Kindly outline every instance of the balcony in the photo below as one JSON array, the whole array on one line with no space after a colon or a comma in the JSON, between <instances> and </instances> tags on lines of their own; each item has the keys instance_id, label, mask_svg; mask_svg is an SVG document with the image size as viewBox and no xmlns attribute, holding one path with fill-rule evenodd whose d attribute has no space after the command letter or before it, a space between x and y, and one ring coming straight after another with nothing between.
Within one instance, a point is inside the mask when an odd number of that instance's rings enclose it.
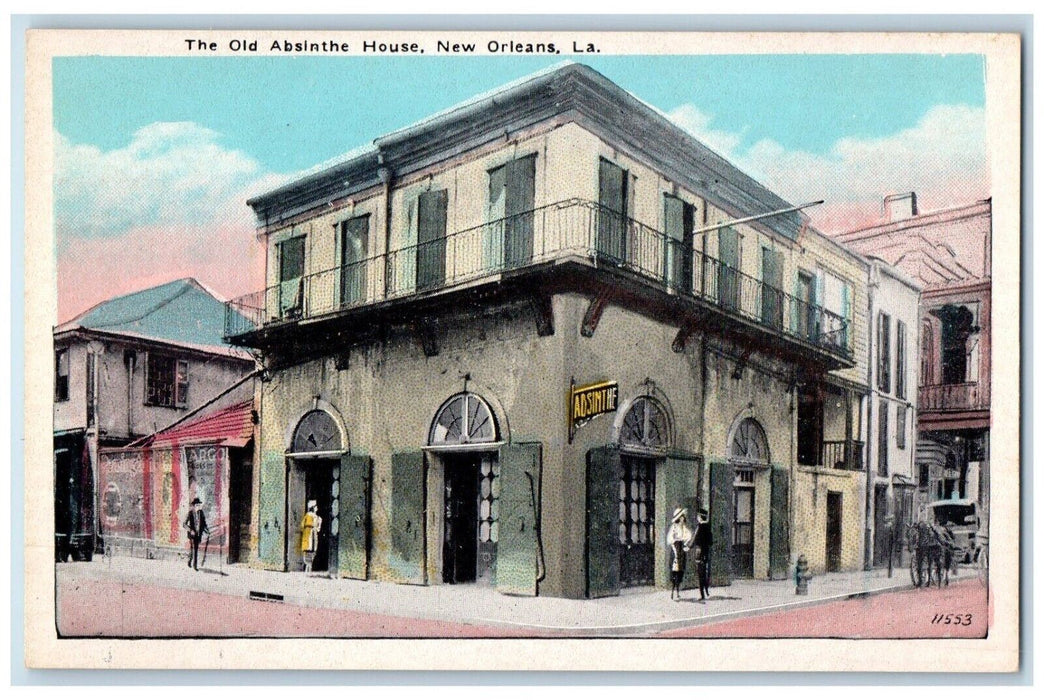
<instances>
[{"instance_id":1,"label":"balcony","mask_svg":"<svg viewBox=\"0 0 1044 700\"><path fill-rule=\"evenodd\" d=\"M919 386L918 397L919 402L918 409L922 411L977 411L988 410L990 406L989 383L967 382L969 383L930 385Z\"/></svg>"},{"instance_id":2,"label":"balcony","mask_svg":"<svg viewBox=\"0 0 1044 700\"><path fill-rule=\"evenodd\" d=\"M847 320L819 306L801 300L694 250L684 251L681 242L643 224L585 200L573 199L545 206L450 234L444 237L287 281L227 302L224 333L229 342L247 346L260 332L309 320L336 316L351 310L437 294L487 282L495 282L517 271L571 260L595 268L607 269L638 279L643 286L694 302L699 307L849 360L852 352Z\"/></svg>"},{"instance_id":3,"label":"balcony","mask_svg":"<svg viewBox=\"0 0 1044 700\"><path fill-rule=\"evenodd\" d=\"M845 470L860 471L864 470L863 454L864 442L855 440L826 440L821 443L822 447L820 465L804 465L808 466L822 466L827 468Z\"/></svg>"}]
</instances>

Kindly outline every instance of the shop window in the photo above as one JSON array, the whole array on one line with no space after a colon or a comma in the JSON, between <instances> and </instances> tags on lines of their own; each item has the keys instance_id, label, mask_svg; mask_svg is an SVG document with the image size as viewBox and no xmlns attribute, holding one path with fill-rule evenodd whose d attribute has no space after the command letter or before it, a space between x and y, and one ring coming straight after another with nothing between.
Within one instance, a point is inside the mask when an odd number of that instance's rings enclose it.
<instances>
[{"instance_id":1,"label":"shop window","mask_svg":"<svg viewBox=\"0 0 1044 700\"><path fill-rule=\"evenodd\" d=\"M666 413L660 404L654 398L647 396L635 398L625 415L621 426L619 439L621 446L638 448L648 450L664 450L670 445L670 427Z\"/></svg>"},{"instance_id":2,"label":"shop window","mask_svg":"<svg viewBox=\"0 0 1044 700\"><path fill-rule=\"evenodd\" d=\"M429 433L429 444L434 446L441 445L454 445L496 442L498 434L497 426L491 410L484 400L476 394L468 393L461 393L450 398L440 407Z\"/></svg>"},{"instance_id":3,"label":"shop window","mask_svg":"<svg viewBox=\"0 0 1044 700\"><path fill-rule=\"evenodd\" d=\"M166 407L185 407L187 403L189 388L187 361L179 360L171 357L149 353L146 358L146 391L145 404Z\"/></svg>"},{"instance_id":4,"label":"shop window","mask_svg":"<svg viewBox=\"0 0 1044 700\"><path fill-rule=\"evenodd\" d=\"M67 401L69 398L69 353L68 349L60 349L55 352L55 362L54 399L56 402Z\"/></svg>"}]
</instances>

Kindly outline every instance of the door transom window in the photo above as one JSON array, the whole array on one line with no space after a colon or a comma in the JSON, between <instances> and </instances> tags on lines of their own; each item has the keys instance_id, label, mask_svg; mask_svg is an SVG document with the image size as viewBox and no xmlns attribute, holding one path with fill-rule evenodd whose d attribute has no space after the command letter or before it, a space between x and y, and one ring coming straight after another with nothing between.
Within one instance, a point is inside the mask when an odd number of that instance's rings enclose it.
<instances>
[{"instance_id":1,"label":"door transom window","mask_svg":"<svg viewBox=\"0 0 1044 700\"><path fill-rule=\"evenodd\" d=\"M624 417L620 432L619 442L622 447L634 447L646 450L665 450L670 444L670 431L668 419L666 413L660 404L654 399L648 396L635 398Z\"/></svg>"},{"instance_id":2,"label":"door transom window","mask_svg":"<svg viewBox=\"0 0 1044 700\"><path fill-rule=\"evenodd\" d=\"M765 464L769 462L769 452L767 440L764 430L756 419L747 417L736 428L729 446L729 457L735 460Z\"/></svg>"},{"instance_id":3,"label":"door transom window","mask_svg":"<svg viewBox=\"0 0 1044 700\"><path fill-rule=\"evenodd\" d=\"M454 445L495 442L497 438L497 427L491 410L484 400L472 393L461 393L452 397L444 403L437 413L429 434L429 445Z\"/></svg>"},{"instance_id":4,"label":"door transom window","mask_svg":"<svg viewBox=\"0 0 1044 700\"><path fill-rule=\"evenodd\" d=\"M323 452L338 451L342 449L341 435L338 426L330 414L322 410L312 410L302 418L294 434L292 442L291 452L295 454L303 454L315 452Z\"/></svg>"}]
</instances>

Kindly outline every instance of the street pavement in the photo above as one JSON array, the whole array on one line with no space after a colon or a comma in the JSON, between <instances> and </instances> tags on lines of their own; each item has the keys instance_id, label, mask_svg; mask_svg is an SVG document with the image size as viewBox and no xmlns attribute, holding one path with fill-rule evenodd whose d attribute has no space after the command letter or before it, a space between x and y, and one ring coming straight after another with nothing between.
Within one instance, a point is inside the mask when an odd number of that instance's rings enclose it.
<instances>
[{"instance_id":1,"label":"street pavement","mask_svg":"<svg viewBox=\"0 0 1044 700\"><path fill-rule=\"evenodd\" d=\"M793 581L737 581L727 587L712 588L709 600L700 602L697 592L687 591L682 601L672 601L667 590L638 588L613 597L590 600L507 596L481 585L446 585L418 586L329 578L321 574L271 572L239 565L190 570L183 561L165 561L117 556L57 565L59 630L67 636L240 636L263 635L311 636L584 637L645 636L679 631L690 636L749 636L762 629L766 636L848 636L843 629L857 636L908 636L890 620L907 619L906 607L916 604L940 613L971 612L976 623L967 625L918 624L916 636L981 636L980 621L986 621L986 593L971 571L963 569L950 589L912 590L906 570L897 569L889 579L886 570L825 574L811 579L808 596L796 596ZM811 627L804 622L816 617L797 613L810 605L822 611L837 609ZM880 626L852 625L860 615L882 620ZM910 599L881 594L902 591ZM757 617L758 625L742 622Z\"/></svg>"}]
</instances>

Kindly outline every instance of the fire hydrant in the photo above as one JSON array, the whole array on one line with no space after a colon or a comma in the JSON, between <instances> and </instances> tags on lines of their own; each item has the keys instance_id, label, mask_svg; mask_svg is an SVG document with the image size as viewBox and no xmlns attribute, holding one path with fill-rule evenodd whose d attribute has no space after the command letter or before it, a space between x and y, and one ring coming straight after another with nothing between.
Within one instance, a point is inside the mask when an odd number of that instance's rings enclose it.
<instances>
[{"instance_id":1,"label":"fire hydrant","mask_svg":"<svg viewBox=\"0 0 1044 700\"><path fill-rule=\"evenodd\" d=\"M809 572L807 559L804 555L800 555L797 561L795 569L796 591L796 595L808 595L808 584L812 576Z\"/></svg>"}]
</instances>

